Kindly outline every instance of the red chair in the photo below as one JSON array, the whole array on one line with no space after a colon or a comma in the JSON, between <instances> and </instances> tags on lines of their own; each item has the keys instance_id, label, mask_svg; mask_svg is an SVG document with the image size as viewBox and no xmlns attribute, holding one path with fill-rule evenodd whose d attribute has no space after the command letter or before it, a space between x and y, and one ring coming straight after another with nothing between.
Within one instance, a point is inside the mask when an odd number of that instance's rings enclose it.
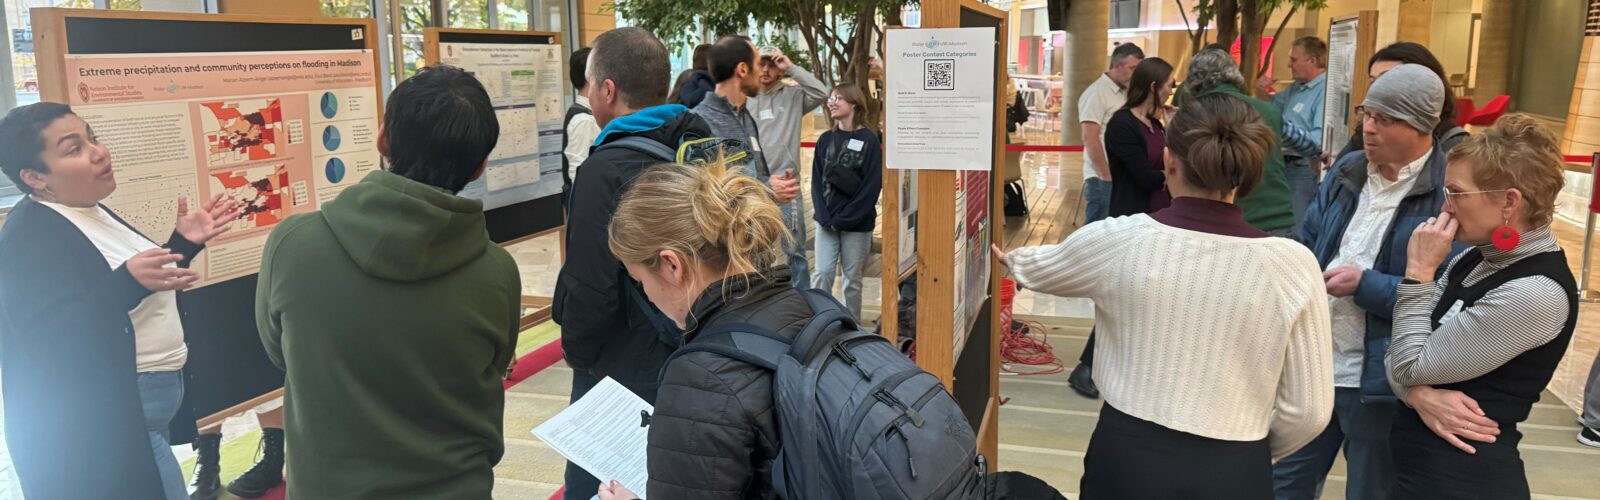
<instances>
[{"instance_id":1,"label":"red chair","mask_svg":"<svg viewBox=\"0 0 1600 500\"><path fill-rule=\"evenodd\" d=\"M1483 107L1477 110L1467 124L1477 126L1492 126L1497 119L1506 113L1509 102L1509 96L1503 94L1496 97Z\"/></svg>"},{"instance_id":2,"label":"red chair","mask_svg":"<svg viewBox=\"0 0 1600 500\"><path fill-rule=\"evenodd\" d=\"M1466 126L1476 112L1474 100L1470 97L1456 97L1454 101L1455 111L1454 121L1457 126Z\"/></svg>"}]
</instances>

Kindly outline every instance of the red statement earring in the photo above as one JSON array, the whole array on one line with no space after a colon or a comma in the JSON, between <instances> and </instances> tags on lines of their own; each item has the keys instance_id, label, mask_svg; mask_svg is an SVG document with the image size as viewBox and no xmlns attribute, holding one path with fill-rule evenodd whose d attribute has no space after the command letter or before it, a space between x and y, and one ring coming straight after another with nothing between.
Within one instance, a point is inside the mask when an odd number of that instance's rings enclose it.
<instances>
[{"instance_id":1,"label":"red statement earring","mask_svg":"<svg viewBox=\"0 0 1600 500\"><path fill-rule=\"evenodd\" d=\"M1509 225L1509 221L1507 217L1505 224L1495 229L1492 234L1491 239L1492 244L1499 250L1508 252L1513 250L1520 244L1520 232Z\"/></svg>"}]
</instances>

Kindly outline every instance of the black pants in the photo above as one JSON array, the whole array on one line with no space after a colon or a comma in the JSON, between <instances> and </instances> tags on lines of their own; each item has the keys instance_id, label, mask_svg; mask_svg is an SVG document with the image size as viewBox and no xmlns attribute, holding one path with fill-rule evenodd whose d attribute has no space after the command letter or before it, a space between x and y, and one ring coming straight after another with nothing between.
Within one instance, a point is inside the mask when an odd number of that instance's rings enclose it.
<instances>
[{"instance_id":1,"label":"black pants","mask_svg":"<svg viewBox=\"0 0 1600 500\"><path fill-rule=\"evenodd\" d=\"M1095 331L1093 328L1080 355L1080 364L1089 366L1093 366L1095 342Z\"/></svg>"},{"instance_id":2,"label":"black pants","mask_svg":"<svg viewBox=\"0 0 1600 500\"><path fill-rule=\"evenodd\" d=\"M1408 408L1401 408L1396 416L1391 435L1391 444L1396 470L1395 499L1454 499L1515 500L1531 498L1523 462L1517 449L1521 436L1514 426L1503 422L1495 443L1462 440L1475 448L1477 454L1469 454L1454 447L1428 429L1416 412Z\"/></svg>"},{"instance_id":3,"label":"black pants","mask_svg":"<svg viewBox=\"0 0 1600 500\"><path fill-rule=\"evenodd\" d=\"M1177 431L1122 413L1108 404L1103 407L1084 459L1084 473L1080 486L1082 500L1162 500L1169 499L1268 500L1273 497L1270 447L1265 439L1249 442L1222 441Z\"/></svg>"}]
</instances>

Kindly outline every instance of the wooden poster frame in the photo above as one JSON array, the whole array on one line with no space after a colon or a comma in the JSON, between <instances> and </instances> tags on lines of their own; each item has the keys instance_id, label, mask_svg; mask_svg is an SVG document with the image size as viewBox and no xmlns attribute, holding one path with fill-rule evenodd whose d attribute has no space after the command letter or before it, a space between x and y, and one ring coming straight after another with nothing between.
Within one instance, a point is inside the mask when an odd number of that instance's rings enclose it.
<instances>
[{"instance_id":1,"label":"wooden poster frame","mask_svg":"<svg viewBox=\"0 0 1600 500\"><path fill-rule=\"evenodd\" d=\"M958 268L951 242L956 241L955 222L958 212L954 195L960 170L916 170L918 177L917 261L910 272L901 274L898 253L899 235L899 171L885 168L884 178L883 275L882 333L892 341L898 340L898 287L905 280L917 275L917 319L916 360L918 365L938 377L959 401L965 398L957 383L955 328L989 332L983 336L966 335L970 350L974 341L986 342L987 358L982 380L975 386L988 388L977 430L978 451L988 459L990 470L998 470L1000 340L1003 336L999 320L1000 262L989 256L988 300L976 316L981 324L967 324L976 318L969 317L959 325L955 323L955 273L966 271ZM925 0L922 5L922 28L963 28L963 13L974 14L995 20L996 54L993 85L994 102L992 164L990 172L989 221L992 243L1003 247L1003 194L998 169L1004 162L1005 146L1004 105L1005 59L1009 19L1006 12L974 0ZM891 27L885 29L915 29ZM985 252L989 249L970 249Z\"/></svg>"},{"instance_id":2,"label":"wooden poster frame","mask_svg":"<svg viewBox=\"0 0 1600 500\"><path fill-rule=\"evenodd\" d=\"M464 35L479 35L494 39L484 43L509 43L505 40L517 38L532 38L547 39L554 44L562 47L563 55L568 55L560 33L554 32L429 27L424 30L423 59L430 65L439 63L441 35L457 34ZM519 327L523 330L550 320L552 316L552 297L522 295L521 302L523 309L533 309L522 316ZM566 213L560 215L562 223L558 226L511 239L499 244L505 248L516 244L552 234L556 235L562 243L557 245L559 259L565 263L565 235ZM567 194L563 193L555 196L563 197Z\"/></svg>"},{"instance_id":3,"label":"wooden poster frame","mask_svg":"<svg viewBox=\"0 0 1600 500\"><path fill-rule=\"evenodd\" d=\"M371 56L373 68L381 74L379 39L376 22L371 19L356 19L303 16L269 16L76 9L64 8L35 8L30 11L32 25L35 29L36 63L42 101L69 103L72 89L67 88L66 56L70 56L67 25L70 19L99 19L141 21L167 21L189 23L231 23L250 24L362 26L362 49ZM197 418L197 427L202 428L217 424L230 416L241 413L284 394L280 383L279 388L241 402L206 416ZM381 79L373 78L373 89L377 98L375 115L381 124L384 94ZM254 310L253 302L248 308Z\"/></svg>"}]
</instances>

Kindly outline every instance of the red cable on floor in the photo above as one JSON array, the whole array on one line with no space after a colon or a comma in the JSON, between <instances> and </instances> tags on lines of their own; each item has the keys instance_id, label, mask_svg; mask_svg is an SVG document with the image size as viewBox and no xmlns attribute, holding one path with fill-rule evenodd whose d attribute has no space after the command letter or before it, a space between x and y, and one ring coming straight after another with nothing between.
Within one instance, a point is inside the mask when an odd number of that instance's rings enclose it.
<instances>
[{"instance_id":1,"label":"red cable on floor","mask_svg":"<svg viewBox=\"0 0 1600 500\"><path fill-rule=\"evenodd\" d=\"M1061 373L1065 369L1058 358L1054 355L1042 324L1035 322L1020 322L1013 319L1012 307L1016 292L1016 283L1010 279L1003 279L1001 284L1000 303L1001 307L1000 318L1004 332L1000 344L1000 352L1002 359L1002 371L1009 374L1029 376ZM1033 370L1012 370L1012 364L1045 368Z\"/></svg>"}]
</instances>

